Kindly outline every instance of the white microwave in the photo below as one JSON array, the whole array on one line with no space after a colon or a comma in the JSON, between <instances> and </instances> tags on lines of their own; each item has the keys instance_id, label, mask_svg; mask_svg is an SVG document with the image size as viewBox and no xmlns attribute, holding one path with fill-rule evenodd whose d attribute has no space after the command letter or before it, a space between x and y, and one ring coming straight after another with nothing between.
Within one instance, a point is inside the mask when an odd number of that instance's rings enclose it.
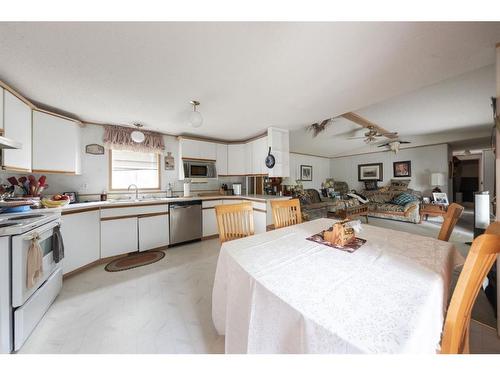
<instances>
[{"instance_id":1,"label":"white microwave","mask_svg":"<svg viewBox=\"0 0 500 375\"><path fill-rule=\"evenodd\" d=\"M208 161L183 160L184 172L184 177L192 179L195 178L217 178L216 167L215 162Z\"/></svg>"}]
</instances>

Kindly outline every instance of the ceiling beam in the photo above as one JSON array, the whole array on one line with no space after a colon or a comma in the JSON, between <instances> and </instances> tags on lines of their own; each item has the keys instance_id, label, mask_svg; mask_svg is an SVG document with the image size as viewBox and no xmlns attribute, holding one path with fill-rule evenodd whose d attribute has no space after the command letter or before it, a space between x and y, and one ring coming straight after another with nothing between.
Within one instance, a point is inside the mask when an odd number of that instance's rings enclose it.
<instances>
[{"instance_id":1,"label":"ceiling beam","mask_svg":"<svg viewBox=\"0 0 500 375\"><path fill-rule=\"evenodd\" d=\"M374 128L377 132L382 134L386 133L390 133L389 131L376 124L357 114L353 112L349 112L341 115L344 118L359 125L364 128L370 128L370 127ZM393 139L398 138L398 136L396 135L390 134L385 137Z\"/></svg>"}]
</instances>

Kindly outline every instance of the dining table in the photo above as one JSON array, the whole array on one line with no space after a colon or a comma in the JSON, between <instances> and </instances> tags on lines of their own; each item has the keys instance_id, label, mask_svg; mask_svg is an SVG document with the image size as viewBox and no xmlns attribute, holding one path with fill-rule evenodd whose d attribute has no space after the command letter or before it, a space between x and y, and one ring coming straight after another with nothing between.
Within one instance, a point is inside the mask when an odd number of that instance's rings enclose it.
<instances>
[{"instance_id":1,"label":"dining table","mask_svg":"<svg viewBox=\"0 0 500 375\"><path fill-rule=\"evenodd\" d=\"M439 353L443 325L450 294L450 285L454 269L463 264L464 259L452 243L410 233L364 224L356 236L367 241L354 252L348 252L306 239L332 226L337 220L323 218L223 243L218 258L212 297L212 319L218 333L225 336L225 353L252 353L268 354L279 353L336 353L343 354L366 353Z\"/></svg>"}]
</instances>

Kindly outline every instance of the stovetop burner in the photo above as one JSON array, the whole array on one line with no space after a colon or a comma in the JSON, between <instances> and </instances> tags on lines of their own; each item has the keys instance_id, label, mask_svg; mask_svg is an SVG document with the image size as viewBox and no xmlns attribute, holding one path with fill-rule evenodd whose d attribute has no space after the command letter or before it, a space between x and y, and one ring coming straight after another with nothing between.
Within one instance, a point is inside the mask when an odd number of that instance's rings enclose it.
<instances>
[{"instance_id":1,"label":"stovetop burner","mask_svg":"<svg viewBox=\"0 0 500 375\"><path fill-rule=\"evenodd\" d=\"M23 220L35 218L39 218L45 216L41 214L33 214L29 215L24 215L11 217L6 220L13 220L11 221L19 220Z\"/></svg>"},{"instance_id":2,"label":"stovetop burner","mask_svg":"<svg viewBox=\"0 0 500 375\"><path fill-rule=\"evenodd\" d=\"M23 224L19 223L0 223L0 228L15 226L19 226Z\"/></svg>"}]
</instances>

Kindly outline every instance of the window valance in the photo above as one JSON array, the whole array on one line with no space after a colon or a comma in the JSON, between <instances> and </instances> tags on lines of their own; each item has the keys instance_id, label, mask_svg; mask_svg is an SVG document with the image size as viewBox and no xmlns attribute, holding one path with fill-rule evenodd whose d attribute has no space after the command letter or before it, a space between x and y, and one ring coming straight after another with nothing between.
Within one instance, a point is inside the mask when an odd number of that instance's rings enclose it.
<instances>
[{"instance_id":1,"label":"window valance","mask_svg":"<svg viewBox=\"0 0 500 375\"><path fill-rule=\"evenodd\" d=\"M144 152L148 152L163 153L164 149L165 149L163 135L159 133L155 132L140 130L145 136L145 140L141 143L137 143L132 140L131 135L132 132L137 129L119 126L109 125L105 125L104 137L103 141L106 147L116 150L122 150Z\"/></svg>"}]
</instances>

